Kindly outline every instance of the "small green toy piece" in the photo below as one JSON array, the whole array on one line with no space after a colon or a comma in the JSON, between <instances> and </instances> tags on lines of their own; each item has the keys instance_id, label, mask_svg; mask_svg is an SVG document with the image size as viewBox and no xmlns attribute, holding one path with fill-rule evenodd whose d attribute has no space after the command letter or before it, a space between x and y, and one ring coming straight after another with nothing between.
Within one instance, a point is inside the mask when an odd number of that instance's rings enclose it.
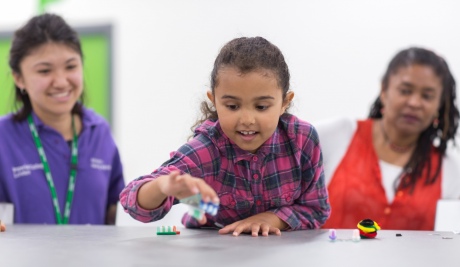
<instances>
[{"instance_id":1,"label":"small green toy piece","mask_svg":"<svg viewBox=\"0 0 460 267\"><path fill-rule=\"evenodd\" d=\"M162 226L158 226L157 229L157 235L179 235L180 233L181 232L176 229L176 226L173 226L171 229L171 226L166 226L168 227Z\"/></svg>"}]
</instances>

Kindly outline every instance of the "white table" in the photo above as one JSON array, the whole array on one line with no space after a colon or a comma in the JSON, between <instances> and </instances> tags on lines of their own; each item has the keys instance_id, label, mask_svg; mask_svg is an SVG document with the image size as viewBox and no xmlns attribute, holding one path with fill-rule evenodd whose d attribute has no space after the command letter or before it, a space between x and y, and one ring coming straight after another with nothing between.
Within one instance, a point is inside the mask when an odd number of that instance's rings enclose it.
<instances>
[{"instance_id":1,"label":"white table","mask_svg":"<svg viewBox=\"0 0 460 267\"><path fill-rule=\"evenodd\" d=\"M207 267L236 266L240 267L249 266L253 267L264 266L291 267L304 266L351 266L355 267L404 266L422 267L427 266L460 266L460 235L448 232L404 231L379 231L376 239L362 240L358 242L351 241L352 230L337 230L338 239L351 239L331 242L328 237L328 230L313 230L289 232L283 232L282 236L254 237L247 235L236 237L229 235L219 235L216 230L196 230L180 228L182 234L174 236L156 236L156 227L75 226L8 225L7 231L0 234L0 266L134 266L138 267L149 266L192 266ZM397 237L397 232L403 236Z\"/></svg>"}]
</instances>

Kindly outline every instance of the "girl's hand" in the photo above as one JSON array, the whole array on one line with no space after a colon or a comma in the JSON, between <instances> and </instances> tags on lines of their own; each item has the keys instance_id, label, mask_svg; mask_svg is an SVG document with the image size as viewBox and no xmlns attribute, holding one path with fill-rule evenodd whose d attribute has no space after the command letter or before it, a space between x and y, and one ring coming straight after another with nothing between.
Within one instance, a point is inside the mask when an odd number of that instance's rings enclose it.
<instances>
[{"instance_id":1,"label":"girl's hand","mask_svg":"<svg viewBox=\"0 0 460 267\"><path fill-rule=\"evenodd\" d=\"M212 202L216 204L220 203L216 191L208 185L203 179L193 177L188 174L184 174L180 175L179 171L175 171L167 175L163 176L159 178L159 188L162 193L167 196L173 196L178 199L182 199L200 193L204 202Z\"/></svg>"},{"instance_id":2,"label":"girl's hand","mask_svg":"<svg viewBox=\"0 0 460 267\"><path fill-rule=\"evenodd\" d=\"M232 232L233 236L237 236L241 233L251 233L253 237L257 237L261 232L262 236L267 236L270 234L281 235L280 229L285 229L288 225L273 213L269 212L265 212L250 217L245 219L226 226L219 230L219 234L227 234Z\"/></svg>"},{"instance_id":3,"label":"girl's hand","mask_svg":"<svg viewBox=\"0 0 460 267\"><path fill-rule=\"evenodd\" d=\"M215 190L208 185L203 179L195 178L188 174L179 175L181 174L176 171L169 173L169 176L164 176L159 178L159 188L162 193L167 196L173 196L178 199L182 199L200 193L203 201L206 202L212 202L215 204L219 204L219 199ZM201 220L197 221L201 224L207 223L206 216L203 216Z\"/></svg>"},{"instance_id":4,"label":"girl's hand","mask_svg":"<svg viewBox=\"0 0 460 267\"><path fill-rule=\"evenodd\" d=\"M150 210L157 209L168 196L172 196L178 199L182 199L200 193L203 201L206 202L212 202L215 204L219 204L219 199L216 192L202 179L193 177L188 174L181 175L179 171L174 171L169 174L161 176L156 179L146 183L140 187L137 197L138 204L142 208ZM204 218L198 222L202 224L206 223L206 219L203 215Z\"/></svg>"},{"instance_id":5,"label":"girl's hand","mask_svg":"<svg viewBox=\"0 0 460 267\"><path fill-rule=\"evenodd\" d=\"M0 220L0 232L2 232L6 231L6 228L4 224L3 223L2 224Z\"/></svg>"}]
</instances>

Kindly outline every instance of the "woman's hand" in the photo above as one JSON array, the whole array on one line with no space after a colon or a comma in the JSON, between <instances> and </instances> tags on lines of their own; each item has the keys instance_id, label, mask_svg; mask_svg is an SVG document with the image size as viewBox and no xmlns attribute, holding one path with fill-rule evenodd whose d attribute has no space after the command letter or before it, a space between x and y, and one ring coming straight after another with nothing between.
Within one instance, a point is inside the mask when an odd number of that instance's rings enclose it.
<instances>
[{"instance_id":1,"label":"woman's hand","mask_svg":"<svg viewBox=\"0 0 460 267\"><path fill-rule=\"evenodd\" d=\"M226 226L219 230L219 234L227 234L232 232L233 236L237 236L241 233L251 233L255 237L259 235L260 232L262 236L267 236L270 234L281 235L280 229L285 229L288 225L277 216L273 213L269 212L265 212L250 217L245 219Z\"/></svg>"},{"instance_id":2,"label":"woman's hand","mask_svg":"<svg viewBox=\"0 0 460 267\"><path fill-rule=\"evenodd\" d=\"M2 232L6 231L6 227L0 220L0 232Z\"/></svg>"}]
</instances>

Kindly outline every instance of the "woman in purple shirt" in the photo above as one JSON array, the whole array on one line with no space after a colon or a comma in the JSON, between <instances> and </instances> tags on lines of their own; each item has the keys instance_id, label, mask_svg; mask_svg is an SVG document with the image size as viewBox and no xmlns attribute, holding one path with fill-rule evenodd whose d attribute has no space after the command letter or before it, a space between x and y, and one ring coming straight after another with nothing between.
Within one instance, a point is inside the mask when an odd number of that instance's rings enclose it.
<instances>
[{"instance_id":1,"label":"woman in purple shirt","mask_svg":"<svg viewBox=\"0 0 460 267\"><path fill-rule=\"evenodd\" d=\"M289 70L281 52L277 47L261 37L234 39L224 46L215 61L211 77L211 90L207 95L212 105L204 102L202 106L204 117L197 123L194 138L171 154L171 158L151 174L139 178L129 183L120 196L121 202L126 211L136 219L145 222L159 220L181 199L201 192L203 202L219 203L219 210L215 216L207 215L198 220L188 214L184 215L182 222L187 227L222 225L219 234L231 233L236 236L242 233L250 233L254 236L274 234L280 235L282 230L291 230L319 228L329 216L330 211L327 192L324 181L321 151L316 131L310 124L286 113L295 94L289 88Z\"/></svg>"},{"instance_id":2,"label":"woman in purple shirt","mask_svg":"<svg viewBox=\"0 0 460 267\"><path fill-rule=\"evenodd\" d=\"M103 118L83 106L82 98L83 90L83 57L79 39L75 31L59 16L48 14L33 17L25 26L15 32L10 52L9 61L15 84L16 103L19 104L16 112L0 118L0 202L12 203L14 207L14 223L57 224L114 224L118 195L124 186L121 163L117 148L112 138L108 124Z\"/></svg>"}]
</instances>

